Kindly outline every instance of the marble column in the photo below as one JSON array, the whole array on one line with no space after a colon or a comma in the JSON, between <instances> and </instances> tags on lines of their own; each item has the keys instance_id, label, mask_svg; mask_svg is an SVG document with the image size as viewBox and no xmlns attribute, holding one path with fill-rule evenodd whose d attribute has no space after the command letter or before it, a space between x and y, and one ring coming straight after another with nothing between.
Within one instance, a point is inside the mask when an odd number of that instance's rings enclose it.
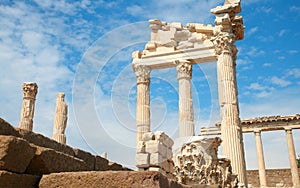
<instances>
[{"instance_id":1,"label":"marble column","mask_svg":"<svg viewBox=\"0 0 300 188\"><path fill-rule=\"evenodd\" d=\"M192 67L192 63L191 65L189 61L176 61L176 66L178 82L179 86L178 85L179 95L179 136L182 137L194 136L194 115L192 98L191 89Z\"/></svg>"},{"instance_id":2,"label":"marble column","mask_svg":"<svg viewBox=\"0 0 300 188\"><path fill-rule=\"evenodd\" d=\"M292 129L288 128L289 129L285 129L287 142L289 158L291 170L293 186L296 187L300 187L299 174L297 164L295 149L294 144L292 132Z\"/></svg>"},{"instance_id":3,"label":"marble column","mask_svg":"<svg viewBox=\"0 0 300 188\"><path fill-rule=\"evenodd\" d=\"M65 144L66 144L66 137L64 133L66 128L68 116L68 106L65 102L64 97L65 99L65 94L63 93L59 93L57 94L56 105L56 111L54 121L53 139L60 143Z\"/></svg>"},{"instance_id":4,"label":"marble column","mask_svg":"<svg viewBox=\"0 0 300 188\"><path fill-rule=\"evenodd\" d=\"M255 136L256 146L256 150L258 163L258 167L260 183L260 187L266 187L267 185L266 175L265 168L265 164L263 150L261 135L261 131L259 130L255 130L254 132Z\"/></svg>"},{"instance_id":5,"label":"marble column","mask_svg":"<svg viewBox=\"0 0 300 188\"><path fill-rule=\"evenodd\" d=\"M139 66L133 66L134 71L136 75L137 85L137 92L136 113L136 117L137 135L136 140L137 142L141 140L144 133L150 131L150 92L149 94L150 88L149 89L150 81L150 74L151 70L150 67L142 65L137 65Z\"/></svg>"},{"instance_id":6,"label":"marble column","mask_svg":"<svg viewBox=\"0 0 300 188\"><path fill-rule=\"evenodd\" d=\"M221 127L222 147L223 155L227 156L231 160L232 168L234 173L238 174L239 187L247 187L247 180L246 167L244 155L243 137L241 129L241 125L239 117L238 94L237 90L236 75L236 69L235 56L237 52L236 48L233 44L232 34L223 32L217 35L213 41L215 45L216 54L218 59L217 64L218 85L219 101L220 109Z\"/></svg>"},{"instance_id":7,"label":"marble column","mask_svg":"<svg viewBox=\"0 0 300 188\"><path fill-rule=\"evenodd\" d=\"M34 113L35 104L36 96L38 91L38 87L36 83L30 82L24 82L23 85L23 99L21 113L19 125L19 128L22 129L30 131L32 131L33 127L33 123Z\"/></svg>"}]
</instances>

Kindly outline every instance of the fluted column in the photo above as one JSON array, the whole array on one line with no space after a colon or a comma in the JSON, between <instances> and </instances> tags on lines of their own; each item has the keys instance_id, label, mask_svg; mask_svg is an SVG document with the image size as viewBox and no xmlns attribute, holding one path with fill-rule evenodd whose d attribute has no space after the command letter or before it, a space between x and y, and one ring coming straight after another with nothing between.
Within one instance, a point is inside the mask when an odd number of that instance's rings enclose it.
<instances>
[{"instance_id":1,"label":"fluted column","mask_svg":"<svg viewBox=\"0 0 300 188\"><path fill-rule=\"evenodd\" d=\"M191 89L192 67L192 63L191 65L189 61L176 61L177 66L176 68L177 72L179 96L179 136L181 137L194 136L194 115L192 98Z\"/></svg>"},{"instance_id":2,"label":"fluted column","mask_svg":"<svg viewBox=\"0 0 300 188\"><path fill-rule=\"evenodd\" d=\"M256 130L254 131L256 144L256 149L258 164L259 177L260 181L260 186L262 187L266 187L267 185L266 175L265 168L265 164L263 150L262 142L261 137L261 132L260 130Z\"/></svg>"},{"instance_id":3,"label":"fluted column","mask_svg":"<svg viewBox=\"0 0 300 188\"><path fill-rule=\"evenodd\" d=\"M19 125L19 128L22 129L30 131L32 131L33 127L33 123L34 113L35 104L36 96L38 91L38 87L36 83L28 82L24 82L23 85L23 99L21 113Z\"/></svg>"},{"instance_id":4,"label":"fluted column","mask_svg":"<svg viewBox=\"0 0 300 188\"><path fill-rule=\"evenodd\" d=\"M56 111L54 121L53 139L54 140L60 143L65 144L66 144L66 137L64 133L66 128L68 115L68 105L66 104L64 99L65 95L64 93L59 93L57 94L56 105Z\"/></svg>"},{"instance_id":5,"label":"fluted column","mask_svg":"<svg viewBox=\"0 0 300 188\"><path fill-rule=\"evenodd\" d=\"M293 186L296 187L300 187L299 174L297 164L295 149L294 144L292 132L292 129L288 128L289 129L285 129L287 142L289 158L291 170Z\"/></svg>"},{"instance_id":6,"label":"fluted column","mask_svg":"<svg viewBox=\"0 0 300 188\"><path fill-rule=\"evenodd\" d=\"M149 92L150 78L150 74L151 70L150 67L142 65L137 65L139 66L133 66L134 71L136 75L137 85L137 92L136 113L136 117L137 135L136 140L137 142L141 140L143 133L151 131L150 130L150 96Z\"/></svg>"},{"instance_id":7,"label":"fluted column","mask_svg":"<svg viewBox=\"0 0 300 188\"><path fill-rule=\"evenodd\" d=\"M222 147L223 154L228 157L231 161L232 169L234 173L238 174L239 187L247 187L247 181L246 168L244 154L243 138L239 116L238 97L237 87L236 80L236 71L235 56L237 51L233 43L233 37L231 33L222 32L215 37L213 41L215 45L216 54L218 55L217 67L218 83L219 101L220 109L221 125Z\"/></svg>"}]
</instances>

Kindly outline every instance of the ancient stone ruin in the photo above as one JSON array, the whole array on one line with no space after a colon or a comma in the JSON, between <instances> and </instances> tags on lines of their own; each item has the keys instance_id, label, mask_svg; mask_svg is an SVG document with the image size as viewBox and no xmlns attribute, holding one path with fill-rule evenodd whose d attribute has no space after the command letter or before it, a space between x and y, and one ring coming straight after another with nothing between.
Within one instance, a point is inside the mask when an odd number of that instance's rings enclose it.
<instances>
[{"instance_id":1,"label":"ancient stone ruin","mask_svg":"<svg viewBox=\"0 0 300 188\"><path fill-rule=\"evenodd\" d=\"M297 167L292 130L300 128L300 115L263 117L241 121L239 117L239 108L236 78L236 58L238 50L234 44L236 40L242 40L244 36L243 18L237 15L241 12L240 0L225 0L224 4L211 10L215 17L214 25L206 25L198 23L190 23L185 26L177 22L169 23L156 19L149 20L151 31L151 39L145 46L144 50L133 52L132 57L132 66L136 76L137 91L136 114L136 171L129 169L107 159L106 152L101 156L70 147L66 143L65 131L67 127L68 113L68 106L64 100L65 94L59 92L57 96L52 139L33 132L33 123L35 102L38 91L37 83L25 82L23 86L23 100L20 119L19 128L15 128L0 117L0 187L127 187L179 187L251 187L276 187L300 187L299 171ZM179 97L179 138L172 139L165 133L161 131L152 132L150 117L150 87L151 69L176 68L177 74ZM194 113L191 86L193 64L212 62L217 62L218 89L221 121L217 123L215 127L203 128L199 136L195 134L194 123ZM291 170L265 170L261 131L285 130L286 134ZM247 132L254 132L256 140L258 164L259 171L246 171L243 140L243 134ZM222 144L222 157L218 152L218 148Z\"/></svg>"}]
</instances>

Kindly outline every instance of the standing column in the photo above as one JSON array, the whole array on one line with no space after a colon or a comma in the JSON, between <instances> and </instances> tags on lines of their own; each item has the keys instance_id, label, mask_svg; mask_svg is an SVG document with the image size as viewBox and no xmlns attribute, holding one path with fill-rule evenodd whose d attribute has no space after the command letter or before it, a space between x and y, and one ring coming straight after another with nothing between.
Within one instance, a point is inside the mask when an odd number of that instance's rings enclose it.
<instances>
[{"instance_id":1,"label":"standing column","mask_svg":"<svg viewBox=\"0 0 300 188\"><path fill-rule=\"evenodd\" d=\"M57 94L56 105L56 111L54 121L53 139L58 142L64 144L66 144L66 137L64 133L66 128L68 115L68 105L66 104L64 99L65 95L64 93L59 93Z\"/></svg>"},{"instance_id":2,"label":"standing column","mask_svg":"<svg viewBox=\"0 0 300 188\"><path fill-rule=\"evenodd\" d=\"M261 132L260 130L256 130L254 131L256 144L256 149L258 164L259 175L260 183L260 187L266 187L267 185L266 177L265 166L263 150L262 142L261 137Z\"/></svg>"},{"instance_id":3,"label":"standing column","mask_svg":"<svg viewBox=\"0 0 300 188\"><path fill-rule=\"evenodd\" d=\"M192 65L189 61L176 61L177 67L176 66L179 87L179 136L181 137L194 136L194 117L193 106L191 90L192 67Z\"/></svg>"},{"instance_id":4,"label":"standing column","mask_svg":"<svg viewBox=\"0 0 300 188\"><path fill-rule=\"evenodd\" d=\"M239 182L239 187L247 187L247 181L246 168L244 154L243 138L239 116L239 111L237 93L236 74L236 67L234 59L237 51L233 43L232 34L224 32L221 32L215 37L213 41L215 45L216 54L218 55L217 67L218 83L219 100L220 110L221 126L222 148L223 154L228 157L231 161L233 173L237 173Z\"/></svg>"},{"instance_id":5,"label":"standing column","mask_svg":"<svg viewBox=\"0 0 300 188\"><path fill-rule=\"evenodd\" d=\"M150 67L142 65L137 65L139 66L133 66L134 71L135 71L137 83L137 91L136 112L136 117L137 135L136 142L140 141L142 138L143 133L151 131L150 130L150 97L149 93L150 75L151 70Z\"/></svg>"},{"instance_id":6,"label":"standing column","mask_svg":"<svg viewBox=\"0 0 300 188\"><path fill-rule=\"evenodd\" d=\"M24 82L23 85L23 100L22 104L21 115L19 124L19 128L22 129L30 131L32 131L33 127L33 123L34 111L35 105L36 95L38 91L38 87L36 83L28 82Z\"/></svg>"},{"instance_id":7,"label":"standing column","mask_svg":"<svg viewBox=\"0 0 300 188\"><path fill-rule=\"evenodd\" d=\"M286 135L288 150L289 158L291 170L293 185L295 187L300 187L299 175L298 170L296 157L294 145L292 131L292 129L288 128L286 130L285 128L286 134Z\"/></svg>"}]
</instances>

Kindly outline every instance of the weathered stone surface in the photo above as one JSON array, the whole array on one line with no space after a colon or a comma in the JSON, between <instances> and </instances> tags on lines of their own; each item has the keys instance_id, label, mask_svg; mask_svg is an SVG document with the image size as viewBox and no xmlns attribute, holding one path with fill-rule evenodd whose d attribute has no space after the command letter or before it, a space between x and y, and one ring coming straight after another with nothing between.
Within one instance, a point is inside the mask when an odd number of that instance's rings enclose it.
<instances>
[{"instance_id":1,"label":"weathered stone surface","mask_svg":"<svg viewBox=\"0 0 300 188\"><path fill-rule=\"evenodd\" d=\"M95 156L95 165L94 169L97 171L104 171L109 170L109 163L108 165L109 161L108 160L103 158L99 156Z\"/></svg>"},{"instance_id":2,"label":"weathered stone surface","mask_svg":"<svg viewBox=\"0 0 300 188\"><path fill-rule=\"evenodd\" d=\"M92 170L90 171L94 170L95 166L95 155L94 157L91 153L78 149L74 149L74 153L76 158L82 159L86 164L87 166L87 170Z\"/></svg>"},{"instance_id":3,"label":"weathered stone surface","mask_svg":"<svg viewBox=\"0 0 300 188\"><path fill-rule=\"evenodd\" d=\"M15 130L13 126L11 126L8 122L7 123L4 119L0 118L0 135L8 135L13 136L20 137L20 136L19 132Z\"/></svg>"},{"instance_id":4,"label":"weathered stone surface","mask_svg":"<svg viewBox=\"0 0 300 188\"><path fill-rule=\"evenodd\" d=\"M39 182L40 178L39 176L24 174L18 174L10 172L4 171L0 171L0 187L5 188L26 188L37 187Z\"/></svg>"},{"instance_id":5,"label":"weathered stone surface","mask_svg":"<svg viewBox=\"0 0 300 188\"><path fill-rule=\"evenodd\" d=\"M108 171L103 172L77 172L59 173L55 173L48 175L44 175L41 180L39 184L39 188L57 188L64 187L62 188L85 187L93 188L104 187L121 187L126 188L124 187L137 188L143 187L152 188L182 188L183 186L173 181L168 180L167 178L158 172L148 172L150 171L141 172L131 171L133 172L126 171L118 172Z\"/></svg>"},{"instance_id":6,"label":"weathered stone surface","mask_svg":"<svg viewBox=\"0 0 300 188\"><path fill-rule=\"evenodd\" d=\"M108 163L109 167L109 170L114 171L122 171L123 169L122 165L118 164L114 162L110 162Z\"/></svg>"},{"instance_id":7,"label":"weathered stone surface","mask_svg":"<svg viewBox=\"0 0 300 188\"><path fill-rule=\"evenodd\" d=\"M37 150L35 155L31 161L26 171L27 174L32 174L39 175L58 172L62 172L81 171L86 171L87 167L84 161L80 159L74 157L54 150L49 148L37 147Z\"/></svg>"},{"instance_id":8,"label":"weathered stone surface","mask_svg":"<svg viewBox=\"0 0 300 188\"><path fill-rule=\"evenodd\" d=\"M136 167L141 168L148 168L150 163L150 154L148 153L140 153L136 154L135 163L136 161Z\"/></svg>"},{"instance_id":9,"label":"weathered stone surface","mask_svg":"<svg viewBox=\"0 0 300 188\"><path fill-rule=\"evenodd\" d=\"M73 156L74 156L74 153L73 148L63 144L61 144L55 141L40 134L34 133L33 132L20 129L15 129L18 131L22 138L23 138L29 142L38 146L44 147L46 148L50 148L57 151Z\"/></svg>"},{"instance_id":10,"label":"weathered stone surface","mask_svg":"<svg viewBox=\"0 0 300 188\"><path fill-rule=\"evenodd\" d=\"M267 169L266 172L267 182L267 186L270 187L293 187L291 172L291 170L289 169ZM247 170L248 183L251 184L252 187L260 187L259 176L258 170ZM300 175L300 167L298 170Z\"/></svg>"},{"instance_id":11,"label":"weathered stone surface","mask_svg":"<svg viewBox=\"0 0 300 188\"><path fill-rule=\"evenodd\" d=\"M0 169L19 173L23 173L26 169L31 160L34 156L36 149L37 148L32 147L28 142L23 139L11 136L5 136L1 135L0 138Z\"/></svg>"}]
</instances>

